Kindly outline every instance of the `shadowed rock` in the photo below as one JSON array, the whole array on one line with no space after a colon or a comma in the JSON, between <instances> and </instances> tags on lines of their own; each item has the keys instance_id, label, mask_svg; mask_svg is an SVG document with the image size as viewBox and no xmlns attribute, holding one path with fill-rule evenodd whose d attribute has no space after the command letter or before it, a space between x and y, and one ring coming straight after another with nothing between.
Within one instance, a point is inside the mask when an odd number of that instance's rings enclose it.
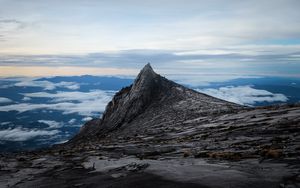
<instances>
[{"instance_id":1,"label":"shadowed rock","mask_svg":"<svg viewBox=\"0 0 300 188\"><path fill-rule=\"evenodd\" d=\"M149 62L140 72L136 78L133 84L120 90L108 104L104 113L101 119L92 120L84 125L79 134L70 141L73 142L84 138L93 136L100 137L110 131L123 127L123 128L137 118L142 114L146 114L150 116L156 113L167 116L176 118L178 112L184 110L188 111L192 109L206 113L219 111L219 112L242 108L241 106L206 95L187 88L165 78L154 72ZM169 113L173 109L174 113ZM160 119L163 123L164 118ZM165 112L169 114L162 114ZM140 129L141 127L135 127Z\"/></svg>"}]
</instances>

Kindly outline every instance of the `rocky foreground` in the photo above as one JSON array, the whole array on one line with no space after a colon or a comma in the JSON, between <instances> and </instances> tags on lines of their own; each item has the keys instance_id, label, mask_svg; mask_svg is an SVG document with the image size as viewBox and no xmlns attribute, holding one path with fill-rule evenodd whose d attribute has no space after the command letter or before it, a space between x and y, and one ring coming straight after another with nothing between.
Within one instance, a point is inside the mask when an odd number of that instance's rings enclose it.
<instances>
[{"instance_id":1,"label":"rocky foreground","mask_svg":"<svg viewBox=\"0 0 300 188\"><path fill-rule=\"evenodd\" d=\"M250 108L231 103L196 92L166 79L155 73L150 65L146 65L132 85L119 91L108 105L102 118L92 120L84 125L80 133L67 143L47 149L31 152L2 155L0 159L0 187L167 187L252 187L277 187L300 187L300 105L284 105L255 108Z\"/></svg>"}]
</instances>

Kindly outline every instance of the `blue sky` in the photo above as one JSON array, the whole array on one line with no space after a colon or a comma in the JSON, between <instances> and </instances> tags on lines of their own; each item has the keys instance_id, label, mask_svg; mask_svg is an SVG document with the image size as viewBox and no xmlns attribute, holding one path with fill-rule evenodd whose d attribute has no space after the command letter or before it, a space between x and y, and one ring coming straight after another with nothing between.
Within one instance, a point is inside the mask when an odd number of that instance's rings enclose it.
<instances>
[{"instance_id":1,"label":"blue sky","mask_svg":"<svg viewBox=\"0 0 300 188\"><path fill-rule=\"evenodd\" d=\"M263 76L277 76L300 77L300 0L251 0L247 1L229 0L190 0L180 1L176 0L144 1L130 0L116 1L97 1L89 0L85 1L69 0L38 1L0 0L0 76L14 76L18 75L33 76L49 75L108 74L134 75L145 63L150 62L158 72L169 74L209 74L232 77Z\"/></svg>"}]
</instances>

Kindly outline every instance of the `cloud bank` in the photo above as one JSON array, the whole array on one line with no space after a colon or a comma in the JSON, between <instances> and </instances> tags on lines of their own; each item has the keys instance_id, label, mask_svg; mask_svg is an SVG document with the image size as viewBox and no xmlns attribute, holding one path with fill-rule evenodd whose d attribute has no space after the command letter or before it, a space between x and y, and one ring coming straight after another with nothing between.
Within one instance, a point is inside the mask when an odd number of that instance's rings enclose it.
<instances>
[{"instance_id":1,"label":"cloud bank","mask_svg":"<svg viewBox=\"0 0 300 188\"><path fill-rule=\"evenodd\" d=\"M66 88L72 90L76 90L80 88L80 85L78 83L72 82L63 82L55 83L47 81L39 81L30 79L26 79L20 82L15 83L14 86L23 87L40 87L45 89L43 90L53 90L57 88Z\"/></svg>"},{"instance_id":2,"label":"cloud bank","mask_svg":"<svg viewBox=\"0 0 300 188\"><path fill-rule=\"evenodd\" d=\"M204 77L208 74L220 75L229 77L262 76L283 76L300 77L299 68L300 70L300 44L298 45L278 45L259 46L255 45L230 47L208 50L149 50L129 50L81 55L71 55L67 56L59 55L44 55L42 61L40 60L41 56L0 56L0 75L8 77L17 75L36 76L71 75L83 75L87 74L94 75L124 75L135 76L146 63L150 62L156 71L165 75L195 75ZM79 88L73 83L62 83L56 84L45 81L36 81L32 83L24 82L16 84L22 86L34 85L37 87L44 87L49 90L58 87L63 87L71 89Z\"/></svg>"},{"instance_id":3,"label":"cloud bank","mask_svg":"<svg viewBox=\"0 0 300 188\"><path fill-rule=\"evenodd\" d=\"M39 104L23 103L1 106L0 107L0 111L13 111L24 112L32 110L38 110L42 109L63 111L64 115L65 114L77 113L84 116L90 116L99 115L99 113L104 111L107 104L111 99L115 92L113 91L108 91L97 90L89 92L64 92L50 93L44 92L30 93L26 93L22 94L26 97L35 98L40 98L42 97L49 98L51 103L46 104Z\"/></svg>"},{"instance_id":4,"label":"cloud bank","mask_svg":"<svg viewBox=\"0 0 300 188\"><path fill-rule=\"evenodd\" d=\"M3 103L8 103L12 102L12 100L4 97L0 97L0 104Z\"/></svg>"},{"instance_id":5,"label":"cloud bank","mask_svg":"<svg viewBox=\"0 0 300 188\"><path fill-rule=\"evenodd\" d=\"M34 138L40 136L52 136L57 134L61 131L55 130L48 131L42 130L33 130L18 128L13 128L15 129L0 130L0 140L5 141L26 141Z\"/></svg>"},{"instance_id":6,"label":"cloud bank","mask_svg":"<svg viewBox=\"0 0 300 188\"><path fill-rule=\"evenodd\" d=\"M284 95L282 94L272 93L268 91L264 90L255 89L250 86L238 86L236 87L230 86L226 87L221 87L217 89L207 88L209 89L195 89L198 91L221 99L239 104L244 105L254 105L255 103L264 102L284 102L288 101L288 98Z\"/></svg>"},{"instance_id":7,"label":"cloud bank","mask_svg":"<svg viewBox=\"0 0 300 188\"><path fill-rule=\"evenodd\" d=\"M48 125L49 127L49 129L56 129L61 127L62 125L62 123L60 122L49 120L38 120L39 123L43 123Z\"/></svg>"},{"instance_id":8,"label":"cloud bank","mask_svg":"<svg viewBox=\"0 0 300 188\"><path fill-rule=\"evenodd\" d=\"M93 119L92 117L86 117L81 120L84 122L89 121Z\"/></svg>"}]
</instances>

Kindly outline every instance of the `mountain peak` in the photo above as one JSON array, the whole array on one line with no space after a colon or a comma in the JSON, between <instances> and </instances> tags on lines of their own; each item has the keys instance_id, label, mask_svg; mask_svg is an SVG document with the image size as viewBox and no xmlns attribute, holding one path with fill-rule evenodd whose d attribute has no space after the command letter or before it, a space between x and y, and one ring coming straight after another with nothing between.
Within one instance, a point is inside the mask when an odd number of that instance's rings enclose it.
<instances>
[{"instance_id":1,"label":"mountain peak","mask_svg":"<svg viewBox=\"0 0 300 188\"><path fill-rule=\"evenodd\" d=\"M136 94L141 92L145 92L145 90L149 90L153 89L154 84L156 84L160 76L154 72L150 64L151 63L149 63L145 65L136 78L132 86L132 94Z\"/></svg>"},{"instance_id":2,"label":"mountain peak","mask_svg":"<svg viewBox=\"0 0 300 188\"><path fill-rule=\"evenodd\" d=\"M147 63L143 68L141 71L141 72L145 72L149 71L154 72L152 68L150 63Z\"/></svg>"},{"instance_id":3,"label":"mountain peak","mask_svg":"<svg viewBox=\"0 0 300 188\"><path fill-rule=\"evenodd\" d=\"M166 113L169 117L178 116L177 112L173 111L182 111L185 113L189 111L195 111L209 113L214 113L238 107L236 104L231 103L194 91L167 79L154 72L150 64L148 62L140 72L132 85L124 88L117 92L113 98L108 104L102 118L95 121L88 122L82 129L78 136L75 137L75 139L92 134L100 137L107 134L108 132L119 129L120 127L125 128L142 115L149 112L149 116L158 113Z\"/></svg>"},{"instance_id":4,"label":"mountain peak","mask_svg":"<svg viewBox=\"0 0 300 188\"><path fill-rule=\"evenodd\" d=\"M101 134L113 130L129 122L138 115L142 113L147 107L155 97L160 87L160 81L162 77L154 72L149 62L143 67L132 85L124 88L117 92L113 98L108 104L102 118L95 123L88 123L81 129L81 134L86 134L82 132L97 133Z\"/></svg>"},{"instance_id":5,"label":"mountain peak","mask_svg":"<svg viewBox=\"0 0 300 188\"><path fill-rule=\"evenodd\" d=\"M151 63L147 63L141 70L135 80L134 83L138 82L144 79L151 79L157 76L157 75L152 68L150 64Z\"/></svg>"}]
</instances>

